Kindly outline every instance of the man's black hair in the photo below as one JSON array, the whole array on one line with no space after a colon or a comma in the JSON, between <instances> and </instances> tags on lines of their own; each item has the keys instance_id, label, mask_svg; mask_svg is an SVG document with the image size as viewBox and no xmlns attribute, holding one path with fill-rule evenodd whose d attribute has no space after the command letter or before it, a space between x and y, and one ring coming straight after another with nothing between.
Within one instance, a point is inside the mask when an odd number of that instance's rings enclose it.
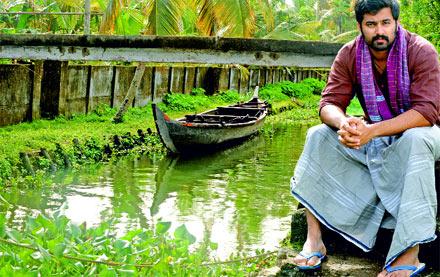
<instances>
[{"instance_id":1,"label":"man's black hair","mask_svg":"<svg viewBox=\"0 0 440 277\"><path fill-rule=\"evenodd\" d=\"M356 0L355 5L355 11L356 19L359 24L361 24L363 19L364 14L371 14L375 15L381 9L389 7L391 10L393 18L396 20L399 18L400 8L399 4L397 0Z\"/></svg>"}]
</instances>

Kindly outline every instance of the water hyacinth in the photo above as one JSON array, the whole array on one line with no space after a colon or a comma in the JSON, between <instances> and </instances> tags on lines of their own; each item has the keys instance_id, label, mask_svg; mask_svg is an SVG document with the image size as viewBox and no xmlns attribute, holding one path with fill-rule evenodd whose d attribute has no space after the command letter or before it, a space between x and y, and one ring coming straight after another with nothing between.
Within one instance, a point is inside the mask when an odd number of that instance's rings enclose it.
<instances>
[{"instance_id":1,"label":"water hyacinth","mask_svg":"<svg viewBox=\"0 0 440 277\"><path fill-rule=\"evenodd\" d=\"M169 231L171 226L171 222L161 222L157 223L154 230L138 229L129 231L121 237L117 237L111 227L113 222L105 222L96 227L88 228L84 225L75 225L66 217L57 212L52 216L39 215L35 217L28 217L23 228L24 232L6 227L7 218L0 214L0 276L16 276L20 274L32 276L46 276L55 274L63 276L82 275L115 276L139 276L153 275L162 276L213 275L244 276L250 271L255 271L260 263L265 261L270 255L259 255L255 260L239 259L235 262L218 262L208 260L209 254L217 248L217 244L212 242L190 251L190 246L195 243L196 239L187 229L185 225L179 225L171 235Z\"/></svg>"}]
</instances>

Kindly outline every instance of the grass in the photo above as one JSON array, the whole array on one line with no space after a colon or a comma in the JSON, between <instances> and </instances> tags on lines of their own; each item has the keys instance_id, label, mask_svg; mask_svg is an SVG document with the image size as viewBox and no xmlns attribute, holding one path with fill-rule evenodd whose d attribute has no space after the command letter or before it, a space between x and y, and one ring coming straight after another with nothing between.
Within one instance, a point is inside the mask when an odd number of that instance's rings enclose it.
<instances>
[{"instance_id":1,"label":"grass","mask_svg":"<svg viewBox=\"0 0 440 277\"><path fill-rule=\"evenodd\" d=\"M357 97L355 97L351 102L347 109L347 114L354 116L360 116L364 115L364 112Z\"/></svg>"}]
</instances>

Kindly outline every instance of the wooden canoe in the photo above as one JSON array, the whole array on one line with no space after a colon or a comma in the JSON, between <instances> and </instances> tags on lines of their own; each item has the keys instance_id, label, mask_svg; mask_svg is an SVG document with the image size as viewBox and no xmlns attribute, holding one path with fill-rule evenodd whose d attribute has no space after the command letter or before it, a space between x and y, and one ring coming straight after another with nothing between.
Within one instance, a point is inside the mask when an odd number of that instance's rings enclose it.
<instances>
[{"instance_id":1,"label":"wooden canoe","mask_svg":"<svg viewBox=\"0 0 440 277\"><path fill-rule=\"evenodd\" d=\"M187 115L183 118L172 120L153 102L153 113L157 130L165 146L173 153L187 153L218 149L224 146L241 141L256 133L263 124L265 118L268 112L268 104L260 100L258 96L254 96L250 101L229 106L219 107L215 109L198 114Z\"/></svg>"}]
</instances>

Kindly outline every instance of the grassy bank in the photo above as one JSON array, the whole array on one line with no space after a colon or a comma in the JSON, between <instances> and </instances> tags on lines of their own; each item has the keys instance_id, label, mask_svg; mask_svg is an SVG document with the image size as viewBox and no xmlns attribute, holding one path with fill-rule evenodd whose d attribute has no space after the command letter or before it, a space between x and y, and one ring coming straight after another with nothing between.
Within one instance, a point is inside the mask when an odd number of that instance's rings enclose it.
<instances>
[{"instance_id":1,"label":"grassy bank","mask_svg":"<svg viewBox=\"0 0 440 277\"><path fill-rule=\"evenodd\" d=\"M0 128L0 187L18 184L28 186L37 185L56 168L69 167L78 167L85 163L92 163L107 161L127 152L137 152L150 155L164 155L165 151L158 137L154 132L155 129L151 106L140 108L130 108L124 118L124 122L117 124L112 123L112 119L117 111L107 106L100 106L87 115L77 115L68 119L61 116L51 120L39 120ZM288 120L308 120L316 118L316 107L320 91L325 83L314 79L307 79L300 83L284 82L268 85L260 89L260 97L266 100L272 104L274 113L291 110L282 117ZM198 112L220 105L225 105L249 99L252 95L243 95L233 91L222 92L212 96L206 96L203 89L195 89L191 95L180 94L176 93L167 94L160 105L172 118L180 117L187 113Z\"/></svg>"}]
</instances>

